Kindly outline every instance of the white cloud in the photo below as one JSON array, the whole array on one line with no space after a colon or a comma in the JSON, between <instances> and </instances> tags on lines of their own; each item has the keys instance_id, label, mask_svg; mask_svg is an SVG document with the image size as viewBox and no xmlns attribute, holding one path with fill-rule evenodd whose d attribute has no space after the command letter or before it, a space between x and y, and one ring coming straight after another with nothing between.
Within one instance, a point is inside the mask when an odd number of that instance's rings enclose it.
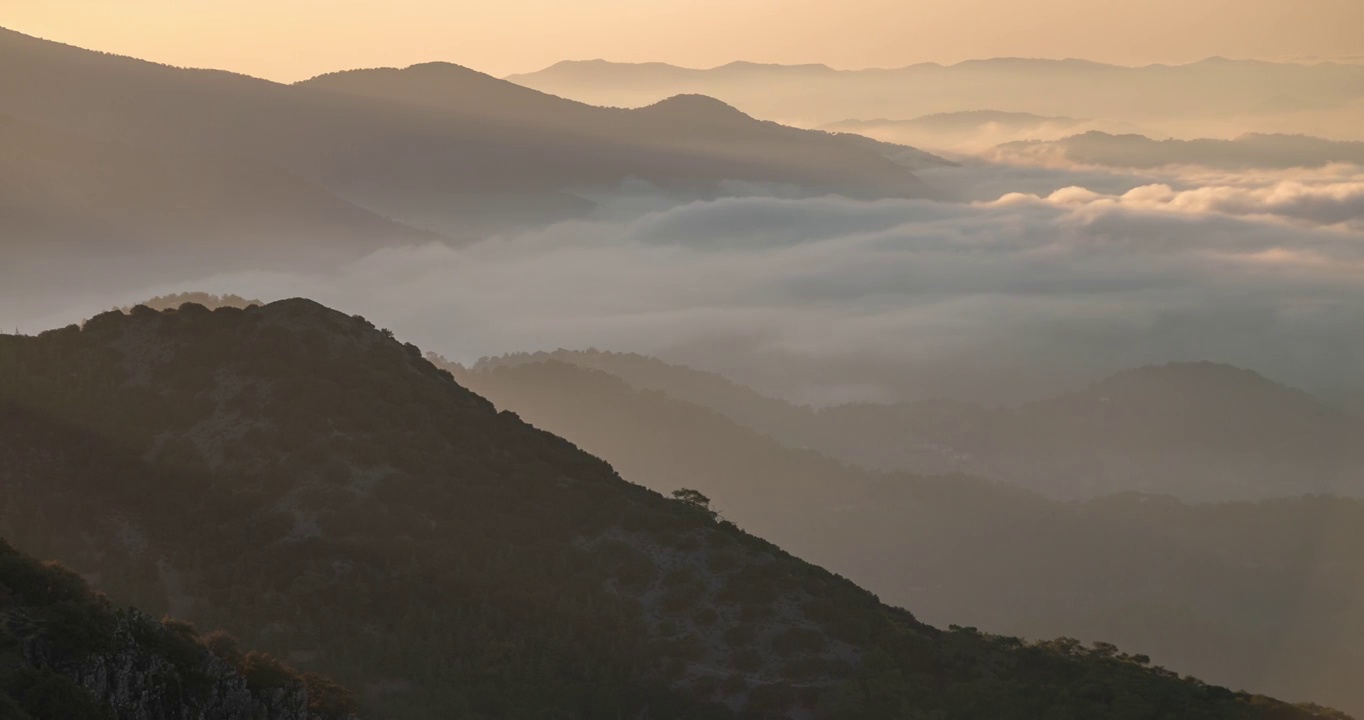
<instances>
[{"instance_id":1,"label":"white cloud","mask_svg":"<svg viewBox=\"0 0 1364 720\"><path fill-rule=\"evenodd\" d=\"M95 309L168 290L195 289L272 298L303 295L370 318L427 348L464 360L511 351L588 346L654 352L732 372L774 389L798 386L811 398L969 392L987 381L1063 384L1137 364L1184 359L1225 360L1312 388L1364 384L1364 230L1359 225L1364 184L1352 176L1260 180L1193 187L1182 177L1156 184L1141 176L1106 192L1071 186L974 203L737 197L667 206L631 199L628 212L609 206L597 217L458 248L433 245L387 249L344 267L314 274L242 273L136 290L100 302Z\"/></svg>"}]
</instances>

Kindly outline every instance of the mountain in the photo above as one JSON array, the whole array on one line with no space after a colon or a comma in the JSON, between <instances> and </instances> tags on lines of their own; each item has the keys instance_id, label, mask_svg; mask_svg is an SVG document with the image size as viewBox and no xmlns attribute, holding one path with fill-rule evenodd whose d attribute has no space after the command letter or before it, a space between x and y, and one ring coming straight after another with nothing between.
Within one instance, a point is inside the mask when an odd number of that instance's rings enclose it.
<instances>
[{"instance_id":1,"label":"mountain","mask_svg":"<svg viewBox=\"0 0 1364 720\"><path fill-rule=\"evenodd\" d=\"M1352 118L1350 107L1364 97L1364 65L1324 63L1310 65L1216 58L1183 65L1117 66L1078 60L993 58L946 65L926 63L891 69L836 70L823 66L789 66L740 63L709 69L689 69L657 63L634 64L600 61L562 62L542 70L506 78L524 86L598 105L640 106L680 93L700 93L721 99L759 117L816 127L848 118L907 118L988 108L1003 112L1099 118L1142 124L1153 121L1172 127L1217 127L1265 123L1265 105L1284 94L1297 99L1296 107L1324 107ZM1298 131L1310 131L1332 114L1316 111L1322 118L1293 118L1310 124Z\"/></svg>"},{"instance_id":2,"label":"mountain","mask_svg":"<svg viewBox=\"0 0 1364 720\"><path fill-rule=\"evenodd\" d=\"M144 266L201 262L221 270L240 267L244 257L281 266L355 256L395 242L429 242L436 236L397 224L346 201L308 181L266 165L141 148L111 140L101 140L0 115L0 174L24 180L0 186L0 247L10 260L0 267L0 281L9 291L38 287L53 282L45 267L88 268L89 278L67 280L82 285L118 267L124 275L147 275Z\"/></svg>"},{"instance_id":3,"label":"mountain","mask_svg":"<svg viewBox=\"0 0 1364 720\"><path fill-rule=\"evenodd\" d=\"M897 198L926 192L917 178L889 160L852 142L755 121L727 110L721 123L697 122L693 101L664 105L651 112L630 113L593 108L535 92L450 64L423 65L399 71L379 70L339 73L291 86L224 72L182 69L79 49L0 29L0 90L6 115L39 127L170 155L190 156L197 164L220 160L269 167L304 180L380 216L459 239L580 215L593 206L577 193L585 189L610 190L628 179L644 180L666 190L706 193L725 180L790 184L812 191Z\"/></svg>"},{"instance_id":4,"label":"mountain","mask_svg":"<svg viewBox=\"0 0 1364 720\"><path fill-rule=\"evenodd\" d=\"M890 191L899 194L923 194L928 191L913 179L884 164L878 167L868 160L876 156L919 152L911 148L867 146L863 139L794 128L757 120L721 101L697 94L676 95L635 110L592 106L535 91L452 64L436 63L400 69L359 70L320 76L296 86L459 114L472 114L529 129L567 134L574 143L613 145L644 156L647 152L666 152L675 166L664 171L695 175L688 182L722 179L782 182L818 189L844 189L861 194ZM874 168L882 189L874 190L864 177ZM930 154L918 153L925 166L932 166Z\"/></svg>"},{"instance_id":5,"label":"mountain","mask_svg":"<svg viewBox=\"0 0 1364 720\"><path fill-rule=\"evenodd\" d=\"M323 671L357 689L366 706L379 717L621 717L886 718L919 715L1031 718L1052 714L1092 717L1341 718L1316 706L1296 707L1184 678L1105 644L1088 648L1068 639L1032 644L967 628L938 631L842 578L796 558L719 518L699 492L680 492L672 500L623 480L604 462L494 406L377 327L302 299L256 307L113 312L36 337L0 336L0 518L18 545L93 575L112 597L143 597L200 624L218 626L307 669Z\"/></svg>"},{"instance_id":6,"label":"mountain","mask_svg":"<svg viewBox=\"0 0 1364 720\"><path fill-rule=\"evenodd\" d=\"M989 110L975 110L932 114L906 120L849 120L833 124L828 128L852 131L874 124L882 124L947 131L965 128L973 129L988 125L994 125L1023 130L1050 124L1072 126L1089 121L1075 118L1042 116L1030 113L1008 112Z\"/></svg>"},{"instance_id":7,"label":"mountain","mask_svg":"<svg viewBox=\"0 0 1364 720\"><path fill-rule=\"evenodd\" d=\"M605 372L526 355L521 362L455 371L462 382L498 404L612 462L624 475L655 489L694 487L708 496L725 517L862 584L892 603L904 603L928 622L965 624L1028 637L1066 637L1110 641L1151 656L1154 661L1223 684L1332 703L1349 711L1364 711L1364 696L1351 679L1364 671L1364 655L1347 638L1364 625L1364 554L1364 501L1322 496L1254 502L1187 504L1171 497L1126 493L1083 502L1055 502L1011 485L959 475L932 477L871 472L782 444L697 403L743 394L702 373L678 374L674 394L636 388ZM658 367L630 355L583 354L589 360L634 369L634 378L663 377ZM1103 385L1111 395L1120 384L1139 395L1145 371ZM762 405L746 400L731 404L750 407L749 419L763 420ZM866 426L850 426L845 434L870 433Z\"/></svg>"},{"instance_id":8,"label":"mountain","mask_svg":"<svg viewBox=\"0 0 1364 720\"><path fill-rule=\"evenodd\" d=\"M1007 479L1057 497L1089 497L1127 490L1169 495L1195 500L1255 499L1312 493L1364 494L1364 453L1356 439L1364 435L1364 418L1331 407L1311 395L1273 382L1253 372L1218 363L1173 363L1125 371L1079 391L1010 408L988 409L961 403L927 402L885 406L869 405L835 407L821 412L821 429L843 428L835 454L879 467L952 469Z\"/></svg>"},{"instance_id":9,"label":"mountain","mask_svg":"<svg viewBox=\"0 0 1364 720\"><path fill-rule=\"evenodd\" d=\"M1276 169L1319 167L1333 163L1364 164L1364 142L1342 142L1300 135L1270 134L1246 134L1232 140L1208 139L1184 140L1175 139L1157 140L1134 134L1116 135L1093 131L1048 142L1021 141L1004 144L996 151L1003 156L1037 157L1058 156L1074 163L1130 168L1153 168L1168 165L1197 165L1225 170Z\"/></svg>"},{"instance_id":10,"label":"mountain","mask_svg":"<svg viewBox=\"0 0 1364 720\"><path fill-rule=\"evenodd\" d=\"M267 654L242 652L231 637L220 632L201 637L192 625L168 619L159 622L134 609L115 609L104 596L92 592L80 577L60 566L36 562L0 540L0 716L10 720L169 720L173 718L210 717L225 720L321 720L351 718L352 702L346 692L318 675L303 676Z\"/></svg>"},{"instance_id":11,"label":"mountain","mask_svg":"<svg viewBox=\"0 0 1364 720\"><path fill-rule=\"evenodd\" d=\"M1009 141L1026 140L1053 140L1073 135L1086 128L1119 124L1066 117L1045 116L1027 113L986 110L971 110L931 114L904 120L880 119L873 120L849 119L821 126L826 131L855 133L885 141L964 152L978 152Z\"/></svg>"},{"instance_id":12,"label":"mountain","mask_svg":"<svg viewBox=\"0 0 1364 720\"><path fill-rule=\"evenodd\" d=\"M989 407L945 399L889 404L850 404L819 408L798 406L760 394L720 376L629 353L561 352L485 359L474 366L475 371L552 359L612 373L636 388L660 392L716 410L732 420L794 447L814 449L832 458L878 470L929 473L965 473L1006 480L1056 498L1085 498L1127 491L1167 494L1191 500L1255 499L1312 493L1364 494L1364 451L1355 440L1364 435L1364 418L1249 371L1218 363L1173 363L1122 372L1082 390L1013 407Z\"/></svg>"}]
</instances>

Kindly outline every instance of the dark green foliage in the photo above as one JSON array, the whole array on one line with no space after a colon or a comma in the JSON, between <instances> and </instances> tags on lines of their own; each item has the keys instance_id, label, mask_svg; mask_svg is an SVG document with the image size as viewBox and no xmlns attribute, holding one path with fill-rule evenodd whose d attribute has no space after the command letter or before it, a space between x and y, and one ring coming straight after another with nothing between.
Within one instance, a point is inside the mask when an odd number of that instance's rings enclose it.
<instances>
[{"instance_id":1,"label":"dark green foliage","mask_svg":"<svg viewBox=\"0 0 1364 720\"><path fill-rule=\"evenodd\" d=\"M26 667L8 672L0 684L0 716L10 720L4 713L7 704L11 709L18 708L35 720L110 720L111 714L95 698L69 678L50 669Z\"/></svg>"},{"instance_id":2,"label":"dark green foliage","mask_svg":"<svg viewBox=\"0 0 1364 720\"><path fill-rule=\"evenodd\" d=\"M352 692L327 678L315 673L304 673L302 679L308 692L309 702L308 707L309 711L321 717L334 718L344 718L354 714L359 709Z\"/></svg>"},{"instance_id":3,"label":"dark green foliage","mask_svg":"<svg viewBox=\"0 0 1364 720\"><path fill-rule=\"evenodd\" d=\"M246 654L243 660L242 671L250 688L257 693L266 694L271 691L291 687L301 679L297 673L269 655L253 651Z\"/></svg>"},{"instance_id":4,"label":"dark green foliage","mask_svg":"<svg viewBox=\"0 0 1364 720\"><path fill-rule=\"evenodd\" d=\"M796 695L792 687L783 683L756 686L750 692L748 702L744 709L743 717L757 720L763 718L782 718L787 716L787 711L796 700Z\"/></svg>"},{"instance_id":5,"label":"dark green foliage","mask_svg":"<svg viewBox=\"0 0 1364 720\"><path fill-rule=\"evenodd\" d=\"M5 588L0 606L0 720L68 720L110 720L111 708L71 678L103 654L134 648L144 660L133 663L133 673L143 666L147 657L160 657L169 669L147 680L182 705L188 717L211 704L214 678L210 673L211 650L243 671L251 688L259 691L303 685L318 692L308 698L319 719L347 718L355 707L346 691L327 679L312 675L305 678L267 655L252 653L242 657L228 635L218 634L202 639L192 624L167 618L159 623L135 611L112 609L106 597L91 592L82 580L71 571L52 563L43 564L19 553L0 538L0 588Z\"/></svg>"},{"instance_id":6,"label":"dark green foliage","mask_svg":"<svg viewBox=\"0 0 1364 720\"><path fill-rule=\"evenodd\" d=\"M741 672L748 673L754 672L760 669L763 664L763 658L761 653L757 650L751 647L744 646L736 649L732 652L730 658L732 666Z\"/></svg>"}]
</instances>

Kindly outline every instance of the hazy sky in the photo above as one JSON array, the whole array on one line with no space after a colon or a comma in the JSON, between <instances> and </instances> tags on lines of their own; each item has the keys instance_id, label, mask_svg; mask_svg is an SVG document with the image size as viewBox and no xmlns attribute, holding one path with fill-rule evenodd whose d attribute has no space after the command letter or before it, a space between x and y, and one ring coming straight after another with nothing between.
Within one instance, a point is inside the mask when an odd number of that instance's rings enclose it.
<instances>
[{"instance_id":1,"label":"hazy sky","mask_svg":"<svg viewBox=\"0 0 1364 720\"><path fill-rule=\"evenodd\" d=\"M1364 0L816 0L324 0L2 0L0 25L48 39L180 65L230 69L279 80L294 80L336 69L447 60L499 75L534 70L564 59L656 60L691 66L713 66L736 60L789 63L820 62L843 68L903 65L923 61L951 62L989 56L1078 57L1124 64L1191 61L1212 55L1270 58L1364 55Z\"/></svg>"}]
</instances>

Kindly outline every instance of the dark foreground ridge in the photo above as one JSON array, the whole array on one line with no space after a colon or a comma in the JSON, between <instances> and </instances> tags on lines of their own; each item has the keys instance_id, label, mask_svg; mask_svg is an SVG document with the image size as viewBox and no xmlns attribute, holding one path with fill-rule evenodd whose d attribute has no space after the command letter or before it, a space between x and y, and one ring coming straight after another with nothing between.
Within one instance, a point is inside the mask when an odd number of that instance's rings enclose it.
<instances>
[{"instance_id":1,"label":"dark foreground ridge","mask_svg":"<svg viewBox=\"0 0 1364 720\"><path fill-rule=\"evenodd\" d=\"M303 299L257 307L114 312L34 338L0 335L0 522L19 547L94 575L113 597L231 631L247 643L356 688L367 708L380 717L653 718L1234 718L1288 720L1343 717L1328 710L1287 704L1186 679L1103 643L1088 648L1068 639L1033 644L967 629L939 630L717 517L697 494L672 500L621 479L607 464L491 405L382 329Z\"/></svg>"},{"instance_id":2,"label":"dark foreground ridge","mask_svg":"<svg viewBox=\"0 0 1364 720\"><path fill-rule=\"evenodd\" d=\"M328 681L315 675L302 676L266 654L240 652L231 636L222 633L200 636L191 624L169 620L158 622L136 609L113 609L107 598L91 591L80 577L60 566L41 564L0 541L0 718L11 720L169 720L176 718L212 718L216 720L338 720L351 716L352 703L347 693Z\"/></svg>"}]
</instances>

